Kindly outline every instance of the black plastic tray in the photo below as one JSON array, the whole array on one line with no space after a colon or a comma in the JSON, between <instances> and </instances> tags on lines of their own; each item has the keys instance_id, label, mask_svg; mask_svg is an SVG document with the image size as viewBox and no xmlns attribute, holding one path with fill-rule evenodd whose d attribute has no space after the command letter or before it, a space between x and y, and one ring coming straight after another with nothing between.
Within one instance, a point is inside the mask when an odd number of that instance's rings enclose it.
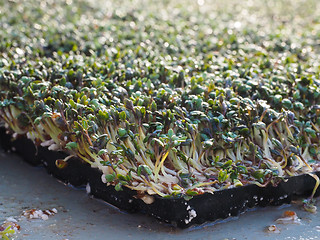
<instances>
[{"instance_id":1,"label":"black plastic tray","mask_svg":"<svg viewBox=\"0 0 320 240\"><path fill-rule=\"evenodd\" d=\"M34 165L43 164L48 172L63 182L78 186L89 184L91 189L90 194L107 202L123 210L130 212L141 212L149 215L180 228L185 228L195 224L201 224L208 221L213 221L226 218L230 216L237 216L250 208L257 206L279 205L288 203L300 196L306 196L310 195L315 185L315 180L310 176L306 174L300 176L288 178L286 182L281 182L277 187L269 186L262 188L255 185L251 185L218 191L212 194L207 193L194 197L188 201L183 198L162 198L158 196L153 196L155 201L151 204L147 204L143 201L135 197L138 193L127 188L122 191L116 191L113 186L108 186L101 181L101 177L102 173L97 169L92 168L78 159L74 158L70 159L66 168L58 169L55 164L56 159L63 159L67 155L62 152L54 152L40 146L36 148L32 141L24 137L11 141L11 137L5 133L3 127L0 131L0 143L5 150L10 150L14 149L24 160ZM320 177L320 172L315 173ZM316 195L320 194L318 190Z\"/></svg>"}]
</instances>

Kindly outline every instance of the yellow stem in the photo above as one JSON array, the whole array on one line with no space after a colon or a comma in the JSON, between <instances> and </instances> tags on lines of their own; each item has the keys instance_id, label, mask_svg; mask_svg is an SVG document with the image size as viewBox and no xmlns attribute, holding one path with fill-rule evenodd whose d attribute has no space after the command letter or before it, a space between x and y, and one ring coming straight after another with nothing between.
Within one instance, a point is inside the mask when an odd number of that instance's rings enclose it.
<instances>
[{"instance_id":1,"label":"yellow stem","mask_svg":"<svg viewBox=\"0 0 320 240\"><path fill-rule=\"evenodd\" d=\"M158 162L160 158L158 158L156 163L155 168L154 177L155 175L154 181L156 182L158 178L158 173L159 175L160 168L163 164L169 153L170 149L164 154L163 153L160 163L157 164L157 162Z\"/></svg>"},{"instance_id":2,"label":"yellow stem","mask_svg":"<svg viewBox=\"0 0 320 240\"><path fill-rule=\"evenodd\" d=\"M320 181L319 177L315 174L311 173L307 173L307 174L315 179L316 183L311 195L310 198L311 199L313 198L319 186L320 182Z\"/></svg>"}]
</instances>

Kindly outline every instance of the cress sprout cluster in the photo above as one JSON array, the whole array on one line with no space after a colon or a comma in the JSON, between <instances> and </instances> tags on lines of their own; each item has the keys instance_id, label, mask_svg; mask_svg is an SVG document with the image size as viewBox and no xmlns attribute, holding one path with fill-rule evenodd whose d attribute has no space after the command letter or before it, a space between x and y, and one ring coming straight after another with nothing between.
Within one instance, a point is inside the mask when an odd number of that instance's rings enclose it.
<instances>
[{"instance_id":1,"label":"cress sprout cluster","mask_svg":"<svg viewBox=\"0 0 320 240\"><path fill-rule=\"evenodd\" d=\"M14 137L25 135L37 145L45 146L54 151L64 151L101 170L103 174L101 181L113 185L120 191L124 186L150 195L191 197L195 195L248 184L256 184L263 187L270 183L275 185L285 177L320 170L320 110L319 47L313 33L320 34L319 24L315 19L303 20L303 15L293 5L291 10L298 15L292 21L300 27L296 29L287 23L269 25L264 29L246 19L247 15L241 12L235 3L229 3L229 8L224 9L217 3L206 3L208 8L192 2L187 8L175 3L159 3L164 8L159 12L152 6L140 7L131 2L123 7L114 3L108 9L100 8L90 1L75 3L60 1L43 1L36 7L23 3L10 1L1 5L1 24L6 30L2 29L0 51L0 117ZM255 18L268 23L270 12L257 11L258 2L252 6L246 2L249 12L256 12ZM67 159L56 160L57 167L67 167ZM18 11L14 17L8 7L15 7ZM233 13L238 13L238 19L234 19ZM310 21L313 25L303 28ZM313 4L317 1L307 1Z\"/></svg>"}]
</instances>

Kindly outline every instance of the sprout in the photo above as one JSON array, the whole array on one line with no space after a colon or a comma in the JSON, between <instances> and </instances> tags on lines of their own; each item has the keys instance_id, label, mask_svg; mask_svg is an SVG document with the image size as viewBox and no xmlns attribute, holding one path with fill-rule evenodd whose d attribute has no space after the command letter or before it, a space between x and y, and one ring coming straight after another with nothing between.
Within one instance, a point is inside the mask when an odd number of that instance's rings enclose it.
<instances>
[{"instance_id":1,"label":"sprout","mask_svg":"<svg viewBox=\"0 0 320 240\"><path fill-rule=\"evenodd\" d=\"M13 226L9 226L2 230L1 228L2 228L0 225L0 235L1 239L7 240L11 240L9 239L11 238L14 233L15 235L15 230L11 227Z\"/></svg>"}]
</instances>

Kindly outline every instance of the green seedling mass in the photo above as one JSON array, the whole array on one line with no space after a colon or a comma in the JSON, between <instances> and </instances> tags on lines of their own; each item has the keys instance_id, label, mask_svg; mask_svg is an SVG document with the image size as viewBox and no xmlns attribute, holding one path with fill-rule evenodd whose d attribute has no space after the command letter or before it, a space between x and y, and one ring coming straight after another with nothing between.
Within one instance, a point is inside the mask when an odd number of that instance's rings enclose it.
<instances>
[{"instance_id":1,"label":"green seedling mass","mask_svg":"<svg viewBox=\"0 0 320 240\"><path fill-rule=\"evenodd\" d=\"M39 1L0 1L0 120L14 138L25 135L38 146L44 146L53 151L62 151L78 158L90 167L99 169L103 175L101 181L119 191L128 188L139 191L140 195L158 195L164 197L181 197L190 198L196 195L251 184L264 187L270 184L276 185L287 177L320 171L320 58L320 16L320 1L223 1L154 1L148 0L118 1ZM58 168L68 168L68 158L55 161Z\"/></svg>"}]
</instances>

